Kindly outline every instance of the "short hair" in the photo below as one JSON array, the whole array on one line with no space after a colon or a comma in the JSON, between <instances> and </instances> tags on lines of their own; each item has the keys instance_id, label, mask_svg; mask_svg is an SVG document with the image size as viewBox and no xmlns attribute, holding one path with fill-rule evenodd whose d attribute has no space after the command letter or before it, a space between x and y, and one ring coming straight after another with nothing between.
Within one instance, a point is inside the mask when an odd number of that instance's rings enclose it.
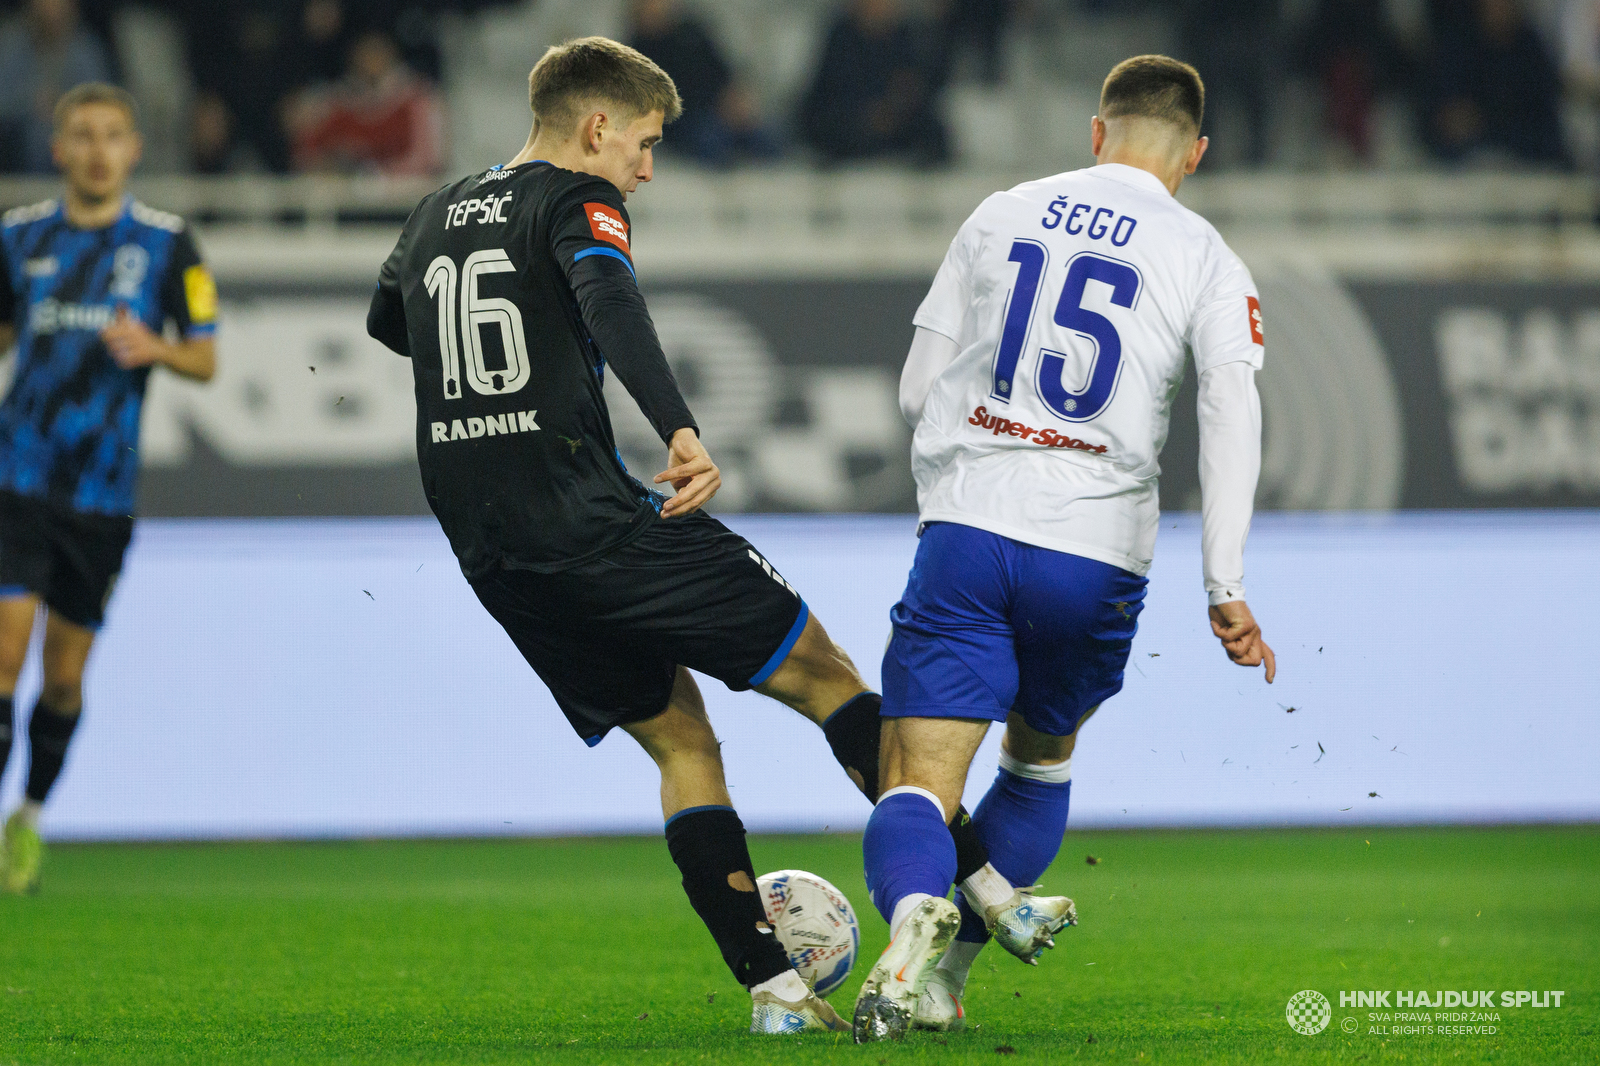
<instances>
[{"instance_id":1,"label":"short hair","mask_svg":"<svg viewBox=\"0 0 1600 1066\"><path fill-rule=\"evenodd\" d=\"M126 113L132 126L137 130L139 122L138 106L132 95L120 87L104 83L84 83L71 88L58 99L53 112L53 130L59 133L75 110L80 107L93 104L104 104L119 107Z\"/></svg>"},{"instance_id":2,"label":"short hair","mask_svg":"<svg viewBox=\"0 0 1600 1066\"><path fill-rule=\"evenodd\" d=\"M571 40L548 49L529 74L529 103L539 127L569 127L580 118L579 110L589 104L606 104L618 108L629 120L659 110L667 123L677 119L683 110L681 100L671 77L657 64L633 48L604 37L592 36Z\"/></svg>"},{"instance_id":3,"label":"short hair","mask_svg":"<svg viewBox=\"0 0 1600 1066\"><path fill-rule=\"evenodd\" d=\"M1198 71L1192 65L1161 55L1141 55L1125 60L1114 67L1104 82L1100 99L1099 112L1101 120L1129 117L1153 118L1172 124L1198 136L1204 115L1205 89Z\"/></svg>"}]
</instances>

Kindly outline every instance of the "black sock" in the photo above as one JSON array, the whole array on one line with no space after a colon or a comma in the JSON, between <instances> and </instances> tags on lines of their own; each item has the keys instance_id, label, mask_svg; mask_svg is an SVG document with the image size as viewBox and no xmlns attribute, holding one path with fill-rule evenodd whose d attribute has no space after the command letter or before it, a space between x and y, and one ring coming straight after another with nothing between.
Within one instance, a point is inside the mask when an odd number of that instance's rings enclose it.
<instances>
[{"instance_id":1,"label":"black sock","mask_svg":"<svg viewBox=\"0 0 1600 1066\"><path fill-rule=\"evenodd\" d=\"M66 715L59 713L41 701L35 703L29 726L30 762L26 790L27 798L38 803L43 803L61 771L70 742L81 714Z\"/></svg>"},{"instance_id":2,"label":"black sock","mask_svg":"<svg viewBox=\"0 0 1600 1066\"><path fill-rule=\"evenodd\" d=\"M959 807L949 826L956 848L956 870L954 882L957 886L988 863L989 859L987 849L979 838L977 828L964 806Z\"/></svg>"},{"instance_id":3,"label":"black sock","mask_svg":"<svg viewBox=\"0 0 1600 1066\"><path fill-rule=\"evenodd\" d=\"M14 728L13 719L13 699L10 695L0 698L0 775L2 775L8 763L12 745Z\"/></svg>"},{"instance_id":4,"label":"black sock","mask_svg":"<svg viewBox=\"0 0 1600 1066\"><path fill-rule=\"evenodd\" d=\"M879 791L878 763L881 740L881 694L864 692L843 705L826 720L823 729L836 759L847 771L854 770L863 779L859 787L875 804ZM950 824L950 831L956 845L957 861L956 883L963 881L988 863L988 854L966 809L961 806Z\"/></svg>"},{"instance_id":5,"label":"black sock","mask_svg":"<svg viewBox=\"0 0 1600 1066\"><path fill-rule=\"evenodd\" d=\"M876 802L879 792L878 771L881 736L881 695L871 692L863 692L840 707L824 723L823 730L836 759L847 772L854 771L861 779L858 786L871 802Z\"/></svg>"},{"instance_id":6,"label":"black sock","mask_svg":"<svg viewBox=\"0 0 1600 1066\"><path fill-rule=\"evenodd\" d=\"M737 813L729 807L693 807L672 817L666 824L666 838L671 856L683 875L682 884L692 906L710 931L735 978L746 988L767 981L792 968L787 953L767 923L745 838L745 830Z\"/></svg>"}]
</instances>

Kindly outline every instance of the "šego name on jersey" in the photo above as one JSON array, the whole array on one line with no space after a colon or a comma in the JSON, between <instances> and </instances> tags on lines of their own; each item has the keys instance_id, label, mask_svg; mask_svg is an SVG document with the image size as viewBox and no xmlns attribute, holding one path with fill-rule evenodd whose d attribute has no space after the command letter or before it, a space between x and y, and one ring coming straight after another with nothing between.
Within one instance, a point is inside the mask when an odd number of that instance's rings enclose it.
<instances>
[{"instance_id":1,"label":"\u0161ego name on jersey","mask_svg":"<svg viewBox=\"0 0 1600 1066\"><path fill-rule=\"evenodd\" d=\"M1138 220L1126 215L1120 215L1111 207L1098 207L1082 202L1072 204L1068 196L1060 196L1049 204L1046 215L1039 221L1043 228L1051 231L1061 225L1065 233L1076 236L1081 233L1094 240L1108 239L1116 247L1126 246L1138 224Z\"/></svg>"}]
</instances>

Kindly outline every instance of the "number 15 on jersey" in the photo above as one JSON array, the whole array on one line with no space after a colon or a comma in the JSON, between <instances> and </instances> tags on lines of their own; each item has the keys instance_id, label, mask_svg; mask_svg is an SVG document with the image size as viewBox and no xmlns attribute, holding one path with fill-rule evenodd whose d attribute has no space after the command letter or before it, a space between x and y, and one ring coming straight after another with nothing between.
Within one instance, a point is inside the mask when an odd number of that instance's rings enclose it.
<instances>
[{"instance_id":1,"label":"number 15 on jersey","mask_svg":"<svg viewBox=\"0 0 1600 1066\"><path fill-rule=\"evenodd\" d=\"M1122 369L1122 341L1113 323L1100 313L1081 306L1087 285L1092 279L1110 286L1112 305L1135 309L1142 286L1142 274L1130 263L1086 250L1069 259L1066 280L1054 311L1053 322L1090 342L1094 346L1087 381L1080 390L1070 390L1061 382L1068 356L1041 346L1035 368L1035 383L1038 395L1048 410L1066 422L1088 422L1102 413L1113 399ZM1041 282L1049 261L1049 249L1039 241L1020 238L1013 243L1008 261L1019 265L1016 283L1012 291L994 364L992 398L1009 405L1015 389L1017 373L1031 329Z\"/></svg>"}]
</instances>

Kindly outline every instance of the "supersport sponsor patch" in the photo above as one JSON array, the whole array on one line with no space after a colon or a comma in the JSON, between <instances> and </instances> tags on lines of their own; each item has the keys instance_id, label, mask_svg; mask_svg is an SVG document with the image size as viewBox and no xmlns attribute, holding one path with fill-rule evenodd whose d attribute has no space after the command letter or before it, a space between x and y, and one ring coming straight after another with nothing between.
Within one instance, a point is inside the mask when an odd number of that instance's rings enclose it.
<instances>
[{"instance_id":1,"label":"supersport sponsor patch","mask_svg":"<svg viewBox=\"0 0 1600 1066\"><path fill-rule=\"evenodd\" d=\"M1107 445L1093 445L1053 429L1038 429L988 413L985 406L978 406L968 420L969 424L990 430L994 436L1005 435L1020 438L1026 441L1046 447L1079 450L1102 455L1107 451Z\"/></svg>"},{"instance_id":2,"label":"supersport sponsor patch","mask_svg":"<svg viewBox=\"0 0 1600 1066\"><path fill-rule=\"evenodd\" d=\"M1262 316L1258 298L1254 296L1247 296L1251 335L1253 343L1264 347L1264 333Z\"/></svg>"},{"instance_id":3,"label":"supersport sponsor patch","mask_svg":"<svg viewBox=\"0 0 1600 1066\"><path fill-rule=\"evenodd\" d=\"M603 203L591 202L584 204L584 209L590 225L592 234L596 239L608 242L626 252L630 252L628 226L617 210Z\"/></svg>"}]
</instances>

